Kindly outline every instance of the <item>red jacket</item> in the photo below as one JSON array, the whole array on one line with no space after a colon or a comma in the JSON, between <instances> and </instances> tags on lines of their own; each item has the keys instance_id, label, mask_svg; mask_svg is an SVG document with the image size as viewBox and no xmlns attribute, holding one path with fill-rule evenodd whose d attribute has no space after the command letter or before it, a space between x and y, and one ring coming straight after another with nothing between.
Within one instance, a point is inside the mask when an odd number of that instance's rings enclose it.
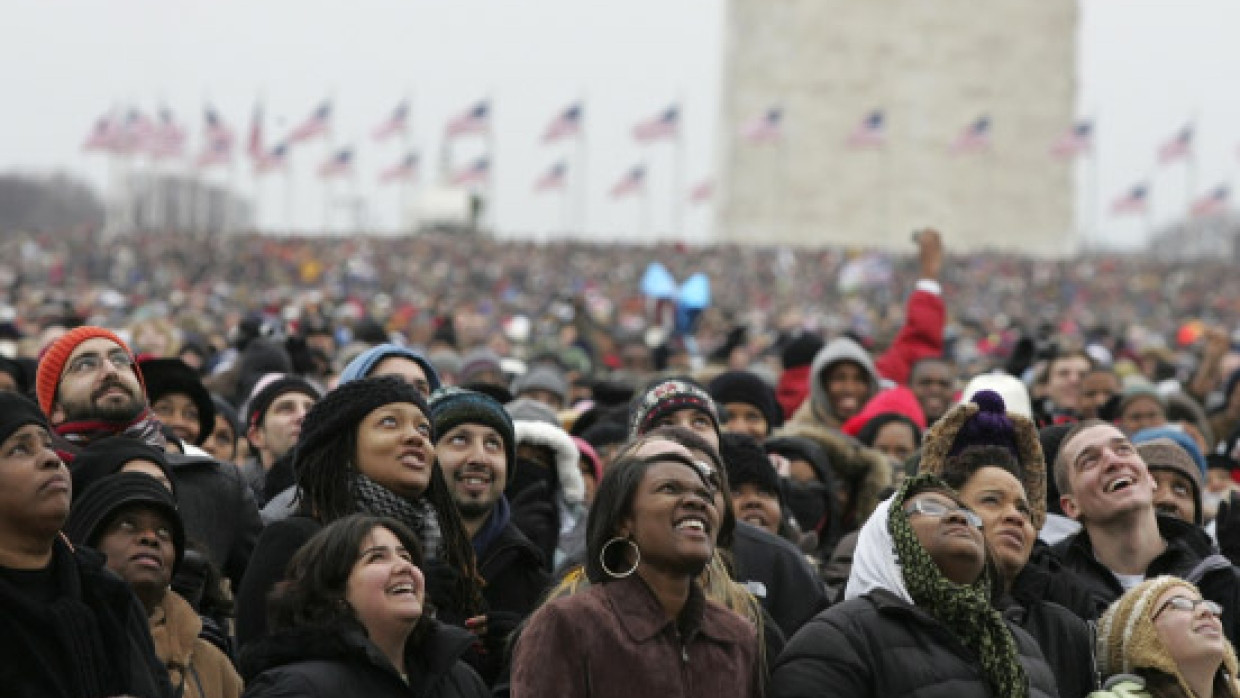
<instances>
[{"instance_id":1,"label":"red jacket","mask_svg":"<svg viewBox=\"0 0 1240 698\"><path fill-rule=\"evenodd\" d=\"M913 366L918 360L929 357L938 357L943 355L946 314L945 304L940 294L920 288L922 282L918 281L919 287L909 296L904 323L890 347L874 363L881 376L899 385L907 384Z\"/></svg>"}]
</instances>

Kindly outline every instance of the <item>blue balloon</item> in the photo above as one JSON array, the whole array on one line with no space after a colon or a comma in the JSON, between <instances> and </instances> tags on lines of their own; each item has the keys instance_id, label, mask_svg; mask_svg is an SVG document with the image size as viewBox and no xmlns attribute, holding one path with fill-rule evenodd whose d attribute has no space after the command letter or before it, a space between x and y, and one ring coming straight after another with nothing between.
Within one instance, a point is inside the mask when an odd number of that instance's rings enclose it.
<instances>
[{"instance_id":1,"label":"blue balloon","mask_svg":"<svg viewBox=\"0 0 1240 698\"><path fill-rule=\"evenodd\" d=\"M660 263L652 262L648 266L640 283L641 292L645 295L659 299L673 299L677 297L677 284L670 272Z\"/></svg>"}]
</instances>

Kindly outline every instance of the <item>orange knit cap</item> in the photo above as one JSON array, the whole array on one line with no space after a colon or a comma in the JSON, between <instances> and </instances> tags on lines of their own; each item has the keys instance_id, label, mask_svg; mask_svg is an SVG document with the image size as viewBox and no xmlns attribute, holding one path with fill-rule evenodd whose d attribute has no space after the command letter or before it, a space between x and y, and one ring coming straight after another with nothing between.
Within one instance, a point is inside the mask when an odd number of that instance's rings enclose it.
<instances>
[{"instance_id":1,"label":"orange knit cap","mask_svg":"<svg viewBox=\"0 0 1240 698\"><path fill-rule=\"evenodd\" d=\"M40 356L36 377L36 393L39 405L43 412L50 417L52 412L59 382L69 357L79 344L93 338L103 338L115 342L134 360L133 352L126 343L110 330L94 326L83 326L71 330L48 346ZM144 392L145 386L142 376L135 363L133 369Z\"/></svg>"}]
</instances>

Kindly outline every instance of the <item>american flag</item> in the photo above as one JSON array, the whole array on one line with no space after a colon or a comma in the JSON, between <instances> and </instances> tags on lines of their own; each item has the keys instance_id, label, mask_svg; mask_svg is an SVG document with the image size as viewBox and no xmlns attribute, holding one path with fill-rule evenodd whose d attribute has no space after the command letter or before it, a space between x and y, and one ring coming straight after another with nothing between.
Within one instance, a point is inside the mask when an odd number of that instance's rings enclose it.
<instances>
[{"instance_id":1,"label":"american flag","mask_svg":"<svg viewBox=\"0 0 1240 698\"><path fill-rule=\"evenodd\" d=\"M1229 187L1225 185L1219 185L1209 193L1194 203L1190 212L1193 217L1203 217L1216 216L1226 212L1229 198Z\"/></svg>"},{"instance_id":2,"label":"american flag","mask_svg":"<svg viewBox=\"0 0 1240 698\"><path fill-rule=\"evenodd\" d=\"M534 188L534 192L558 191L564 189L566 184L567 167L565 163L559 162L550 167L535 183Z\"/></svg>"},{"instance_id":3,"label":"american flag","mask_svg":"<svg viewBox=\"0 0 1240 698\"><path fill-rule=\"evenodd\" d=\"M619 198L636 193L644 189L646 173L644 166L635 166L630 170L614 185L610 191L610 195L614 198Z\"/></svg>"},{"instance_id":4,"label":"american flag","mask_svg":"<svg viewBox=\"0 0 1240 698\"><path fill-rule=\"evenodd\" d=\"M180 157L184 154L184 150L187 137L185 130L177 124L170 110L162 107L159 112L159 120L155 125L147 144L147 151L150 156L157 159Z\"/></svg>"},{"instance_id":5,"label":"american flag","mask_svg":"<svg viewBox=\"0 0 1240 698\"><path fill-rule=\"evenodd\" d=\"M952 144L951 151L957 153L979 152L989 149L991 143L990 138L991 122L989 116L981 116L969 125Z\"/></svg>"},{"instance_id":6,"label":"american flag","mask_svg":"<svg viewBox=\"0 0 1240 698\"><path fill-rule=\"evenodd\" d=\"M351 148L345 148L338 151L318 168L317 174L321 178L327 179L352 173L353 159L353 153Z\"/></svg>"},{"instance_id":7,"label":"american flag","mask_svg":"<svg viewBox=\"0 0 1240 698\"><path fill-rule=\"evenodd\" d=\"M330 101L324 101L319 107L286 138L285 143L292 145L310 140L327 133L330 126L331 110Z\"/></svg>"},{"instance_id":8,"label":"american flag","mask_svg":"<svg viewBox=\"0 0 1240 698\"><path fill-rule=\"evenodd\" d=\"M885 116L883 110L874 110L863 119L849 136L846 142L849 147L858 149L882 147L886 143L885 126Z\"/></svg>"},{"instance_id":9,"label":"american flag","mask_svg":"<svg viewBox=\"0 0 1240 698\"><path fill-rule=\"evenodd\" d=\"M488 158L483 157L478 159L473 163L453 176L451 183L456 186L473 186L486 183L489 179L490 175L490 162Z\"/></svg>"},{"instance_id":10,"label":"american flag","mask_svg":"<svg viewBox=\"0 0 1240 698\"><path fill-rule=\"evenodd\" d=\"M1111 210L1112 215L1143 214L1148 211L1149 201L1149 190L1147 184L1141 183L1135 185L1124 194L1119 197L1112 203Z\"/></svg>"},{"instance_id":11,"label":"american flag","mask_svg":"<svg viewBox=\"0 0 1240 698\"><path fill-rule=\"evenodd\" d=\"M82 149L86 151L101 151L110 152L115 150L119 139L120 124L116 123L111 114L107 114L97 120L91 133L83 144Z\"/></svg>"},{"instance_id":12,"label":"american flag","mask_svg":"<svg viewBox=\"0 0 1240 698\"><path fill-rule=\"evenodd\" d=\"M703 204L709 201L714 196L714 182L711 180L705 180L692 188L689 194L689 201L694 204Z\"/></svg>"},{"instance_id":13,"label":"american flag","mask_svg":"<svg viewBox=\"0 0 1240 698\"><path fill-rule=\"evenodd\" d=\"M252 161L257 163L263 159L265 154L263 144L262 121L262 110L261 106L256 106L252 116L250 131L247 146L247 152Z\"/></svg>"},{"instance_id":14,"label":"american flag","mask_svg":"<svg viewBox=\"0 0 1240 698\"><path fill-rule=\"evenodd\" d=\"M782 108L773 107L742 127L740 136L747 142L757 144L774 142L782 138L783 132L782 126L783 112Z\"/></svg>"},{"instance_id":15,"label":"american flag","mask_svg":"<svg viewBox=\"0 0 1240 698\"><path fill-rule=\"evenodd\" d=\"M1092 120L1086 119L1077 122L1056 141L1052 145L1050 151L1056 158L1071 159L1092 150L1094 126Z\"/></svg>"},{"instance_id":16,"label":"american flag","mask_svg":"<svg viewBox=\"0 0 1240 698\"><path fill-rule=\"evenodd\" d=\"M662 112L655 116L636 124L633 129L633 136L638 142L645 143L671 138L679 137L679 123L680 115L678 106L672 105Z\"/></svg>"},{"instance_id":17,"label":"american flag","mask_svg":"<svg viewBox=\"0 0 1240 698\"><path fill-rule=\"evenodd\" d=\"M567 107L550 122L543 136L542 143L551 143L565 138L578 136L581 132L583 109L581 103L575 103Z\"/></svg>"},{"instance_id":18,"label":"american flag","mask_svg":"<svg viewBox=\"0 0 1240 698\"><path fill-rule=\"evenodd\" d=\"M389 137L406 131L409 111L409 105L407 101L401 101L393 111L392 114L375 128L372 133L372 138L377 141L382 141Z\"/></svg>"},{"instance_id":19,"label":"american flag","mask_svg":"<svg viewBox=\"0 0 1240 698\"><path fill-rule=\"evenodd\" d=\"M231 164L232 160L232 141L208 141L204 146L203 150L195 161L195 165L199 168L204 168L227 164Z\"/></svg>"},{"instance_id":20,"label":"american flag","mask_svg":"<svg viewBox=\"0 0 1240 698\"><path fill-rule=\"evenodd\" d=\"M113 152L123 155L139 155L147 152L155 127L154 123L137 109L130 109L127 114L121 126Z\"/></svg>"},{"instance_id":21,"label":"american flag","mask_svg":"<svg viewBox=\"0 0 1240 698\"><path fill-rule=\"evenodd\" d=\"M419 159L418 153L412 152L404 157L401 161L390 167L382 171L379 176L380 183L388 183L398 181L409 181L416 178Z\"/></svg>"},{"instance_id":22,"label":"american flag","mask_svg":"<svg viewBox=\"0 0 1240 698\"><path fill-rule=\"evenodd\" d=\"M235 138L233 131L222 119L213 107L208 106L205 111L204 140L212 144L225 144L230 152Z\"/></svg>"},{"instance_id":23,"label":"american flag","mask_svg":"<svg viewBox=\"0 0 1240 698\"><path fill-rule=\"evenodd\" d=\"M1159 164L1169 164L1186 159L1191 155L1194 135L1194 128L1192 124L1186 125L1169 140L1159 147L1157 157Z\"/></svg>"},{"instance_id":24,"label":"american flag","mask_svg":"<svg viewBox=\"0 0 1240 698\"><path fill-rule=\"evenodd\" d=\"M254 170L256 174L265 174L277 169L284 168L287 163L288 146L284 143L280 143L266 153L260 153L260 157L255 160Z\"/></svg>"},{"instance_id":25,"label":"american flag","mask_svg":"<svg viewBox=\"0 0 1240 698\"><path fill-rule=\"evenodd\" d=\"M465 135L480 134L488 133L490 126L490 106L488 100L483 100L449 120L446 126L445 134L447 138L453 138Z\"/></svg>"}]
</instances>

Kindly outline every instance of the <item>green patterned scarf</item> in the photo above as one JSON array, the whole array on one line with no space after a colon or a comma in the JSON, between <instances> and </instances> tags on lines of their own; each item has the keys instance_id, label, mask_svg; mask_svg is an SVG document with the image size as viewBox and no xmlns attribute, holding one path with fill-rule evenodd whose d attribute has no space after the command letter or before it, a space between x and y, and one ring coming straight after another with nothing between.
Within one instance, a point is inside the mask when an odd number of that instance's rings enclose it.
<instances>
[{"instance_id":1,"label":"green patterned scarf","mask_svg":"<svg viewBox=\"0 0 1240 698\"><path fill-rule=\"evenodd\" d=\"M906 480L895 496L889 511L889 526L904 581L916 606L928 612L941 623L964 645L979 657L983 673L995 695L1005 698L1028 698L1029 688L1027 677L1019 661L1014 639L1002 618L989 601L989 578L985 571L975 583L969 586L956 585L945 577L922 546L911 526L904 508L905 502L918 493L930 489L939 489L950 492L950 488L935 475L926 473Z\"/></svg>"}]
</instances>

